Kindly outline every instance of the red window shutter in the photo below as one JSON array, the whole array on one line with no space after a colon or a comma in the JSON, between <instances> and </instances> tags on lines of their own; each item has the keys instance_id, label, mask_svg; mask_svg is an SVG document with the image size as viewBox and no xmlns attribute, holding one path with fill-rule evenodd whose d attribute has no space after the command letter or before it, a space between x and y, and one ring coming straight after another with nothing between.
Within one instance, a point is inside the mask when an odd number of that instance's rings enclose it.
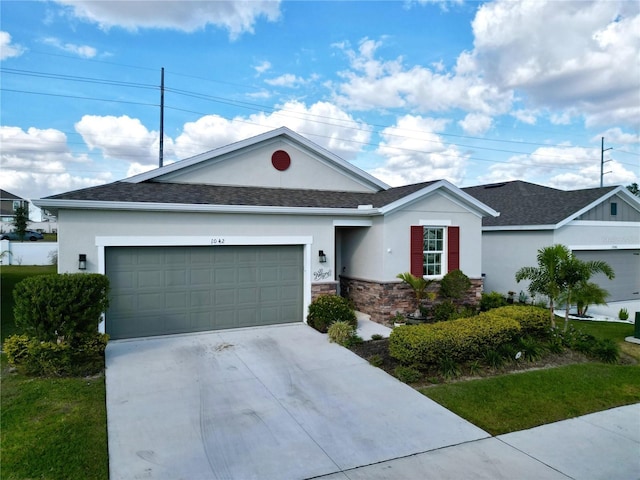
<instances>
[{"instance_id":1,"label":"red window shutter","mask_svg":"<svg viewBox=\"0 0 640 480\"><path fill-rule=\"evenodd\" d=\"M410 271L412 275L419 277L423 277L423 257L424 241L423 226L411 226L411 232L410 239L411 237L410 254Z\"/></svg>"},{"instance_id":2,"label":"red window shutter","mask_svg":"<svg viewBox=\"0 0 640 480\"><path fill-rule=\"evenodd\" d=\"M448 271L450 272L453 270L460 269L460 227L456 226L451 226L447 228L448 241L447 250L447 257Z\"/></svg>"}]
</instances>

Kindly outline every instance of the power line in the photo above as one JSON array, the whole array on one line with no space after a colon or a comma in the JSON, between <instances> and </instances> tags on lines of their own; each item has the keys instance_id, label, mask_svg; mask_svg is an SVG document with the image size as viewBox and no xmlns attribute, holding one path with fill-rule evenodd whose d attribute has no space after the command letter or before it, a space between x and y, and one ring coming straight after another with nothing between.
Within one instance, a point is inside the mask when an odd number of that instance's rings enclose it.
<instances>
[{"instance_id":1,"label":"power line","mask_svg":"<svg viewBox=\"0 0 640 480\"><path fill-rule=\"evenodd\" d=\"M265 111L288 118L293 118L352 130L404 139L414 139L415 137L384 132L375 128L385 129L389 126L377 124L366 124L373 129L360 128L355 120L338 119L333 117L282 109L277 110L271 107L254 103L241 101L173 88L166 88L169 92L189 97L261 112ZM70 81L155 90L157 85L110 80L91 77L85 77L34 71L2 68L2 72L41 78L46 78L64 81ZM457 135L440 132L429 132L418 130L404 130L418 134L435 135L439 137L446 137L463 138L488 142L492 142L527 145L551 148L575 148L592 149L592 147L540 144L540 143ZM158 107L157 103L150 103L64 94L49 93L5 88L0 87L2 91L67 98L146 106ZM541 154L532 152L503 149L473 145L450 143L451 146L476 150L484 150L511 154L563 159L568 156ZM512 161L505 162L461 155L444 154L440 152L430 152L393 146L397 150L418 153L435 153L456 158L466 158L482 161L516 164ZM201 115L212 115L209 113L199 112L177 107L167 106L168 109ZM379 145L369 142L359 142L344 138L340 140L374 147ZM443 143L438 140L431 140L422 138L418 140L433 143ZM236 118L235 121L249 124L258 125L254 122L243 121ZM320 134L305 133L322 138L331 138ZM561 167L555 164L547 164L555 168L572 169L567 167ZM634 155L640 155L622 150L619 152ZM617 161L621 164L636 166L628 163Z\"/></svg>"},{"instance_id":2,"label":"power line","mask_svg":"<svg viewBox=\"0 0 640 480\"><path fill-rule=\"evenodd\" d=\"M132 82L127 82L90 77L86 77L16 69L0 68L2 72L35 77L56 79L66 81L71 81L156 90L161 87L156 85ZM275 113L277 109L266 105L236 100L185 90L167 87L165 90L176 94L207 101L258 111ZM435 134L439 136L476 140L484 142L492 142L535 146L539 147L572 148L580 148L589 149L594 147L575 145L543 144L536 142L531 142L454 134L443 132L428 132L420 130L402 129L406 131L421 134ZM368 132L372 130L359 128L356 121L340 119L323 115L304 113L301 117L299 112L285 109L281 109L277 112L285 112L299 116L292 117L309 121L313 118L327 120L329 123L316 120L317 123L323 123L329 125L334 125L338 122L347 122L351 125L340 125L344 128ZM485 149L504 153L531 154L528 152L524 152L471 145L457 144L461 147ZM375 128L384 129L389 128L388 125L369 123L367 125ZM407 135L392 134L388 132L384 135L400 138L414 138ZM173 73L177 75L192 78L204 79L200 77ZM238 86L238 84L226 82L230 85ZM93 99L79 96L74 98ZM373 130L379 134L379 130ZM31 92L43 94L42 92Z\"/></svg>"}]
</instances>

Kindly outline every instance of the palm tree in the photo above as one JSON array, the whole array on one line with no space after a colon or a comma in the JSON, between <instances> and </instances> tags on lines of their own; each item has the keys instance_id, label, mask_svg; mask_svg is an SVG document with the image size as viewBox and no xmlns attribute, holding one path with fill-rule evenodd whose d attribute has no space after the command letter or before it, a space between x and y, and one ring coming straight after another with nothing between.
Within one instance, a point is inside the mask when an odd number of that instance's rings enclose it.
<instances>
[{"instance_id":1,"label":"palm tree","mask_svg":"<svg viewBox=\"0 0 640 480\"><path fill-rule=\"evenodd\" d=\"M422 306L422 300L428 296L427 288L435 281L430 279L428 280L421 277L415 276L408 272L407 272L396 275L396 277L400 279L411 287L416 297L417 303L417 307L414 315L417 317L421 317L420 309L421 304Z\"/></svg>"},{"instance_id":2,"label":"palm tree","mask_svg":"<svg viewBox=\"0 0 640 480\"><path fill-rule=\"evenodd\" d=\"M572 292L572 299L576 306L578 316L586 316L588 311L589 305L606 305L606 299L609 295L608 291L597 284L591 282L587 282L580 285ZM567 302L566 292L560 299L561 302Z\"/></svg>"},{"instance_id":3,"label":"palm tree","mask_svg":"<svg viewBox=\"0 0 640 480\"><path fill-rule=\"evenodd\" d=\"M563 279L561 275L561 269L564 262L570 257L571 253L569 249L563 245L557 244L539 249L537 255L538 267L522 267L516 273L515 278L517 282L524 280L531 280L528 289L531 295L541 294L547 296L549 300L551 327L556 328L554 309L554 304L564 289Z\"/></svg>"},{"instance_id":4,"label":"palm tree","mask_svg":"<svg viewBox=\"0 0 640 480\"><path fill-rule=\"evenodd\" d=\"M585 287L593 274L602 273L610 279L614 279L615 275L613 270L606 262L598 260L588 261L582 261L570 253L569 256L562 262L560 270L560 278L566 294L566 301L564 331L566 331L568 326L569 309L575 295L575 291Z\"/></svg>"}]
</instances>

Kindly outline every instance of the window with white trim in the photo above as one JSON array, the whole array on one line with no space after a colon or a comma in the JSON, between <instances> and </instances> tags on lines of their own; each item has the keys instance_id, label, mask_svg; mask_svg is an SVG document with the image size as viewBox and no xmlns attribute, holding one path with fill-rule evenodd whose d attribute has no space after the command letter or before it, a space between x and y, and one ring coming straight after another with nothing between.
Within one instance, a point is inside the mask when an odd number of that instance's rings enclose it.
<instances>
[{"instance_id":1,"label":"window with white trim","mask_svg":"<svg viewBox=\"0 0 640 480\"><path fill-rule=\"evenodd\" d=\"M444 268L445 252L444 227L429 227L425 226L423 229L423 276L438 276L443 274Z\"/></svg>"}]
</instances>

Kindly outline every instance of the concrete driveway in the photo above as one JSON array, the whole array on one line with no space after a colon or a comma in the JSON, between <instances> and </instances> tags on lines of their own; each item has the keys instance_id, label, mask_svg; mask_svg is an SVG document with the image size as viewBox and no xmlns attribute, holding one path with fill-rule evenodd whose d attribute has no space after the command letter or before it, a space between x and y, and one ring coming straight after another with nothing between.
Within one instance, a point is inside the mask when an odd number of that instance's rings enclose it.
<instances>
[{"instance_id":1,"label":"concrete driveway","mask_svg":"<svg viewBox=\"0 0 640 480\"><path fill-rule=\"evenodd\" d=\"M106 351L106 375L110 479L169 479L174 480L247 479L398 480L430 479L455 480L466 478L499 480L524 479L637 479L640 468L640 403L493 438L484 432L341 347L327 342L327 337L300 323L279 326L110 342Z\"/></svg>"},{"instance_id":2,"label":"concrete driveway","mask_svg":"<svg viewBox=\"0 0 640 480\"><path fill-rule=\"evenodd\" d=\"M489 437L487 433L467 422L338 345L330 344L325 336L302 324L109 342L106 353L106 372L110 479L301 479L334 474L360 467Z\"/></svg>"}]
</instances>

